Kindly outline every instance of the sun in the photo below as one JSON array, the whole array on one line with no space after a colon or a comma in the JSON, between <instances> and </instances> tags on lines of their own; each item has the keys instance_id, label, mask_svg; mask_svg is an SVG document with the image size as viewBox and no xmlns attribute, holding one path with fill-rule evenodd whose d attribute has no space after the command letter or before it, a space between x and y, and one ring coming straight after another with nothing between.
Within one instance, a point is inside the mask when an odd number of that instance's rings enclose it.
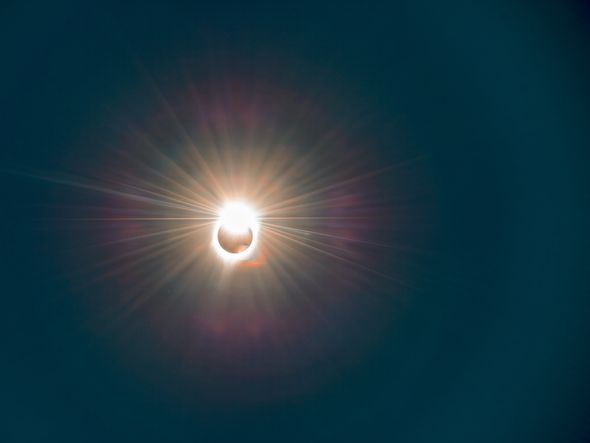
<instances>
[{"instance_id":1,"label":"sun","mask_svg":"<svg viewBox=\"0 0 590 443\"><path fill-rule=\"evenodd\" d=\"M212 243L213 247L220 256L227 261L241 261L249 258L255 250L258 236L259 225L256 213L252 207L242 201L227 202L220 211L212 233Z\"/></svg>"}]
</instances>

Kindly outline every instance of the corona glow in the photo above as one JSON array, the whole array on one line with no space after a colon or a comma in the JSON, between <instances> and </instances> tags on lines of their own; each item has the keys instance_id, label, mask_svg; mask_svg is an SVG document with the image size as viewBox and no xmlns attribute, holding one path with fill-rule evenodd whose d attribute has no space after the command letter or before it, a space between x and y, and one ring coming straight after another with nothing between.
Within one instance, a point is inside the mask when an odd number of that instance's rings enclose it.
<instances>
[{"instance_id":1,"label":"corona glow","mask_svg":"<svg viewBox=\"0 0 590 443\"><path fill-rule=\"evenodd\" d=\"M256 214L254 210L244 202L229 202L220 211L212 233L212 245L219 255L226 260L231 261L239 261L249 258L256 247L259 227Z\"/></svg>"}]
</instances>

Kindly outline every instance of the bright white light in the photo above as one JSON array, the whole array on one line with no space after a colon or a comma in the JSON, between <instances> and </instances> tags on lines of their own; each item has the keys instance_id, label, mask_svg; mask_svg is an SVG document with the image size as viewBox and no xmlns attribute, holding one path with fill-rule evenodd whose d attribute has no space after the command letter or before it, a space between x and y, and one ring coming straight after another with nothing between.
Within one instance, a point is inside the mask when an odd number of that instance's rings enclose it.
<instances>
[{"instance_id":1,"label":"bright white light","mask_svg":"<svg viewBox=\"0 0 590 443\"><path fill-rule=\"evenodd\" d=\"M249 257L255 249L258 236L258 223L256 215L253 209L243 202L230 202L223 207L219 213L219 217L214 227L212 243L215 250L221 257L229 261L236 261L243 260ZM246 238L241 248L236 251L232 250L227 245L223 246L219 240L223 238L230 242L232 241L232 235L237 241Z\"/></svg>"},{"instance_id":2,"label":"bright white light","mask_svg":"<svg viewBox=\"0 0 590 443\"><path fill-rule=\"evenodd\" d=\"M235 234L239 234L247 232L250 229L256 224L256 217L253 210L243 203L239 202L235 202L227 205L223 208L220 214L220 226Z\"/></svg>"}]
</instances>

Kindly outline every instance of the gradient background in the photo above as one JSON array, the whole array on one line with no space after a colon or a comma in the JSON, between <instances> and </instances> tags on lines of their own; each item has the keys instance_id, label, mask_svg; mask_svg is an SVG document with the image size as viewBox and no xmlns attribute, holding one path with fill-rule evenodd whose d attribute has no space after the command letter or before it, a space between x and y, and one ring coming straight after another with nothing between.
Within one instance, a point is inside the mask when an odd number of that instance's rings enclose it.
<instances>
[{"instance_id":1,"label":"gradient background","mask_svg":"<svg viewBox=\"0 0 590 443\"><path fill-rule=\"evenodd\" d=\"M94 5L54 1L3 4L0 17L2 130L0 187L2 206L2 340L0 440L5 442L68 441L214 442L297 441L488 442L590 442L590 302L587 282L588 216L587 152L590 140L590 15L584 2L459 2L399 1L387 7L367 4L308 6L295 2L281 5L204 2L98 2ZM183 79L184 68L211 70L211 59L224 67L281 77L281 81L343 89L371 112L374 138L369 148L377 157L396 159L400 149L427 156L433 187L433 226L428 259L420 263L420 294L410 298L402 314L380 336L374 350L328 382L289 398L252 406L220 402L211 408L208 397L186 399L166 391L169 373L142 380L115 351L109 340L89 327L89 314L69 284L59 253L61 235L47 219L64 189L13 174L12 170L64 171L71 156L93 159L114 115L129 105L135 114L150 106L145 70L165 88ZM402 134L403 143L393 148L388 141L390 132ZM85 152L81 139L94 139Z\"/></svg>"}]
</instances>

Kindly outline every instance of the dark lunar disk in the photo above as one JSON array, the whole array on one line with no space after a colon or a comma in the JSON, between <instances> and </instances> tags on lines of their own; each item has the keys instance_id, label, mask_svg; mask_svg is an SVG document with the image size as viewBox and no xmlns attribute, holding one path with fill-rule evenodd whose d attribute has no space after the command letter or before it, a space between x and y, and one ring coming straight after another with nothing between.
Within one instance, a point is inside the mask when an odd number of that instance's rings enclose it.
<instances>
[{"instance_id":1,"label":"dark lunar disk","mask_svg":"<svg viewBox=\"0 0 590 443\"><path fill-rule=\"evenodd\" d=\"M251 229L248 229L248 231L243 233L233 233L223 226L219 228L217 236L219 243L222 248L227 252L236 254L245 251L252 244L253 238L253 233Z\"/></svg>"}]
</instances>

